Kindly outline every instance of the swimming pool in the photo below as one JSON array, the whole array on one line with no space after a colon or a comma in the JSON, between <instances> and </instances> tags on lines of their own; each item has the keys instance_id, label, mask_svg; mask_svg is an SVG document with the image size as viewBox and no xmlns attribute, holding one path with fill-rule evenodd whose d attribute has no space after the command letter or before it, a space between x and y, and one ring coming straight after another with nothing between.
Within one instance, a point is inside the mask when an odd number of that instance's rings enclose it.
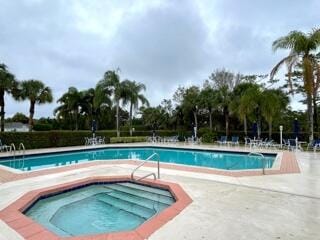
<instances>
[{"instance_id":1,"label":"swimming pool","mask_svg":"<svg viewBox=\"0 0 320 240\"><path fill-rule=\"evenodd\" d=\"M158 153L160 157L160 162L202 167L230 170L261 169L263 162L259 157L249 157L247 153L203 150L157 147L116 147L111 148L95 149L85 150L81 150L57 153L30 155L25 157L24 161L20 158L16 157L16 159L4 158L0 159L0 165L2 165L24 171L28 171L48 168L52 167L63 166L97 160L110 160L145 159L154 153ZM264 154L265 158L264 160L265 168L271 168L276 158L276 154Z\"/></svg>"}]
</instances>

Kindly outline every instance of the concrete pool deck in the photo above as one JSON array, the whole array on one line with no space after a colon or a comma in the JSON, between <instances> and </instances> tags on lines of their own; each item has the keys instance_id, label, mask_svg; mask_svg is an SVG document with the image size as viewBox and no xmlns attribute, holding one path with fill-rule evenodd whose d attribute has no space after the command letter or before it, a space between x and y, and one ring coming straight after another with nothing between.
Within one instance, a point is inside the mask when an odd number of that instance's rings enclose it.
<instances>
[{"instance_id":1,"label":"concrete pool deck","mask_svg":"<svg viewBox=\"0 0 320 240\"><path fill-rule=\"evenodd\" d=\"M184 239L217 239L221 240L256 239L319 239L320 213L320 154L309 152L296 152L295 155L300 167L300 173L243 177L235 177L162 168L161 173L161 180L178 183L194 201L177 216L154 233L149 239L154 240L173 239L177 240ZM64 183L92 176L117 176L130 174L135 165L128 163L122 164L104 164L43 175L7 182L0 184L0 211L29 191ZM24 239L0 219L0 239L7 240ZM143 167L141 173L156 170L151 167Z\"/></svg>"}]
</instances>

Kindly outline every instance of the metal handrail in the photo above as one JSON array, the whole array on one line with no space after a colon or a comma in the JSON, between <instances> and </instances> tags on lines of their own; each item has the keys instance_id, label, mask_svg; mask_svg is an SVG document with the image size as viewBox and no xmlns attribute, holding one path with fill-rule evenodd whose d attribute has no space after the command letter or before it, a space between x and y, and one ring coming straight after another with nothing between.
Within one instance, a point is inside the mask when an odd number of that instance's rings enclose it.
<instances>
[{"instance_id":1,"label":"metal handrail","mask_svg":"<svg viewBox=\"0 0 320 240\"><path fill-rule=\"evenodd\" d=\"M15 158L16 150L15 144L13 143L11 143L10 146L10 154L13 154L13 158Z\"/></svg>"},{"instance_id":2,"label":"metal handrail","mask_svg":"<svg viewBox=\"0 0 320 240\"><path fill-rule=\"evenodd\" d=\"M19 144L18 151L19 155L22 155L22 160L21 158L22 163L20 168L23 169L24 167L25 150L25 147L23 143L22 142Z\"/></svg>"},{"instance_id":3,"label":"metal handrail","mask_svg":"<svg viewBox=\"0 0 320 240\"><path fill-rule=\"evenodd\" d=\"M13 165L11 165L11 159L10 162L10 167L14 167L15 166L15 162L16 148L14 143L11 143L10 146L10 155L13 155L12 161L13 159Z\"/></svg>"},{"instance_id":4,"label":"metal handrail","mask_svg":"<svg viewBox=\"0 0 320 240\"><path fill-rule=\"evenodd\" d=\"M150 173L144 176L137 179L136 180L137 181L141 180L150 176L153 176L155 181L157 178L160 179L160 157L158 153L154 153L151 155L140 164L132 171L131 175L131 179L134 180L135 180L134 178L134 173L147 162L153 158L154 156L158 156L157 165L157 177L155 173Z\"/></svg>"},{"instance_id":5,"label":"metal handrail","mask_svg":"<svg viewBox=\"0 0 320 240\"><path fill-rule=\"evenodd\" d=\"M265 174L265 158L263 154L258 152L251 152L247 155L250 156L255 156L253 155L261 157L262 161L262 171L264 176Z\"/></svg>"}]
</instances>

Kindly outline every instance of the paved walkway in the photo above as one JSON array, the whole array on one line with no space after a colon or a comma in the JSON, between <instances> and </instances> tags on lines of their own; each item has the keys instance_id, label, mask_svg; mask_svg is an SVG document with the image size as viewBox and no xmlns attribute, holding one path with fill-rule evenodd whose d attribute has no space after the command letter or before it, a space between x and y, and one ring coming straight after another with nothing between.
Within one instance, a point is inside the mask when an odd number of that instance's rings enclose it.
<instances>
[{"instance_id":1,"label":"paved walkway","mask_svg":"<svg viewBox=\"0 0 320 240\"><path fill-rule=\"evenodd\" d=\"M162 179L180 184L194 201L184 211L152 235L149 240L173 239L178 240L217 239L222 240L257 239L261 240L276 239L314 240L319 238L320 214L320 153L303 153L297 152L296 156L302 173L245 177L241 178L226 176L169 169L162 169ZM4 183L0 185L0 210L5 207L28 191L90 176L121 175L130 174L134 166L126 162L126 164L109 164L77 169L19 180ZM17 240L23 239L0 220L0 240ZM143 171L155 170L146 166Z\"/></svg>"}]
</instances>

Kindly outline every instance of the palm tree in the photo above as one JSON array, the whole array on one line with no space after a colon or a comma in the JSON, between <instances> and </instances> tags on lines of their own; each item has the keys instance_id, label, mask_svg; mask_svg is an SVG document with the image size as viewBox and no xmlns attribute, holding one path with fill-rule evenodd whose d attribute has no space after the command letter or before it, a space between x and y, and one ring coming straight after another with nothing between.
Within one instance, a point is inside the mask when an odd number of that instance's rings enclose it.
<instances>
[{"instance_id":1,"label":"palm tree","mask_svg":"<svg viewBox=\"0 0 320 240\"><path fill-rule=\"evenodd\" d=\"M4 97L5 93L14 94L15 90L17 87L18 83L15 79L14 75L8 71L8 69L6 65L4 64L0 64L0 114L1 128L1 132L5 131L4 130L5 110L5 102Z\"/></svg>"},{"instance_id":2,"label":"palm tree","mask_svg":"<svg viewBox=\"0 0 320 240\"><path fill-rule=\"evenodd\" d=\"M82 104L82 100L83 96L82 92L78 91L78 89L74 87L70 87L67 92L62 95L56 102L62 104L54 110L55 114L57 114L60 116L65 117L69 115L71 120L72 119L73 119L75 126L75 130L78 130L78 122L80 110Z\"/></svg>"},{"instance_id":3,"label":"palm tree","mask_svg":"<svg viewBox=\"0 0 320 240\"><path fill-rule=\"evenodd\" d=\"M211 131L212 129L212 115L216 105L218 104L217 97L218 99L218 90L216 90L210 87L211 86L206 86L201 90L200 95L200 106L208 111L209 119L209 127Z\"/></svg>"},{"instance_id":4,"label":"palm tree","mask_svg":"<svg viewBox=\"0 0 320 240\"><path fill-rule=\"evenodd\" d=\"M199 87L195 86L191 86L191 87L182 90L183 92L183 99L181 105L182 110L185 117L190 117L190 114L192 114L193 118L193 126L196 128L198 128L198 117L200 101L200 91Z\"/></svg>"},{"instance_id":5,"label":"palm tree","mask_svg":"<svg viewBox=\"0 0 320 240\"><path fill-rule=\"evenodd\" d=\"M129 122L130 136L132 136L132 124L133 110L137 110L141 101L142 105L146 104L148 107L149 105L149 103L145 96L140 92L147 90L144 84L133 81L125 80L123 83L126 89L125 91L127 94L127 99L130 103L129 118Z\"/></svg>"},{"instance_id":6,"label":"palm tree","mask_svg":"<svg viewBox=\"0 0 320 240\"><path fill-rule=\"evenodd\" d=\"M265 89L262 94L261 109L261 113L262 115L268 123L269 131L269 139L273 138L272 137L272 124L273 120L281 115L282 111L284 111L289 103L289 99L281 90L271 89Z\"/></svg>"},{"instance_id":7,"label":"palm tree","mask_svg":"<svg viewBox=\"0 0 320 240\"><path fill-rule=\"evenodd\" d=\"M244 82L236 86L233 92L232 100L230 104L230 108L232 112L234 112L243 123L245 136L248 136L247 125L247 123L248 117L252 115L257 106L257 101L260 95L260 89L259 85L252 83L248 82Z\"/></svg>"},{"instance_id":8,"label":"palm tree","mask_svg":"<svg viewBox=\"0 0 320 240\"><path fill-rule=\"evenodd\" d=\"M128 98L128 94L124 91L127 89L125 85L120 81L120 77L118 73L118 70L110 70L106 72L105 73L103 78L98 84L98 86L103 90L105 94L109 95L113 95L113 100L116 106L116 123L117 137L120 137L119 125L120 119L119 109L120 107L120 101L122 100L126 102Z\"/></svg>"},{"instance_id":9,"label":"palm tree","mask_svg":"<svg viewBox=\"0 0 320 240\"><path fill-rule=\"evenodd\" d=\"M229 110L232 98L232 94L227 85L223 85L219 90L218 88L217 102L218 102L217 106L222 110L225 120L225 126L226 136L230 135L229 134L229 122L230 112Z\"/></svg>"},{"instance_id":10,"label":"palm tree","mask_svg":"<svg viewBox=\"0 0 320 240\"><path fill-rule=\"evenodd\" d=\"M27 98L30 102L29 115L29 130L32 131L33 125L33 118L35 111L35 106L36 104L40 104L51 103L53 100L52 92L50 88L44 85L44 83L38 80L35 80L31 79L33 80L22 81L20 84L19 90L19 94L17 97L18 100L27 100Z\"/></svg>"},{"instance_id":11,"label":"palm tree","mask_svg":"<svg viewBox=\"0 0 320 240\"><path fill-rule=\"evenodd\" d=\"M112 105L111 104L110 96L107 92L103 91L102 87L99 85L97 85L96 88L91 88L82 92L83 94L82 109L81 111L89 116L89 121L98 120L99 117L101 113L101 110Z\"/></svg>"},{"instance_id":12,"label":"palm tree","mask_svg":"<svg viewBox=\"0 0 320 240\"><path fill-rule=\"evenodd\" d=\"M275 51L279 49L286 49L290 50L289 55L281 60L272 70L270 76L272 80L282 65L286 64L288 69L288 80L291 91L292 89L291 75L293 70L298 64L302 64L303 79L304 85L304 90L307 96L308 121L309 125L309 137L310 141L313 140L314 131L313 126L313 96L315 85L314 69L316 69L319 75L320 69L319 65L316 60L314 53L320 45L320 29L314 29L309 33L305 33L298 31L292 31L287 35L280 38L273 42L273 50Z\"/></svg>"}]
</instances>

